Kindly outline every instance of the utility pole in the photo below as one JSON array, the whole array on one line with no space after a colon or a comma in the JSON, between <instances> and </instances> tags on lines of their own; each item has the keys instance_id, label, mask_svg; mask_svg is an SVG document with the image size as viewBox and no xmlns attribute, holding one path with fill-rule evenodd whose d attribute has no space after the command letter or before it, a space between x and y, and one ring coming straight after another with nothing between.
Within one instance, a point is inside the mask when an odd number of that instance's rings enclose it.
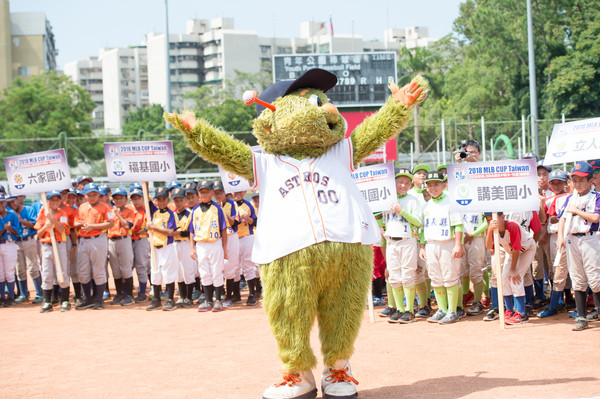
<instances>
[{"instance_id":1,"label":"utility pole","mask_svg":"<svg viewBox=\"0 0 600 399\"><path fill-rule=\"evenodd\" d=\"M166 48L166 113L172 113L171 98L170 65L170 48L169 33L168 10L168 0L165 0L165 14L166 32L165 36ZM165 122L165 129L170 129L171 127L170 123Z\"/></svg>"},{"instance_id":2,"label":"utility pole","mask_svg":"<svg viewBox=\"0 0 600 399\"><path fill-rule=\"evenodd\" d=\"M532 140L534 144L534 152L539 155L539 143L538 132L536 123L538 119L537 100L536 80L534 47L531 0L527 0L527 17L528 39L529 70L530 92L530 100L531 128Z\"/></svg>"}]
</instances>

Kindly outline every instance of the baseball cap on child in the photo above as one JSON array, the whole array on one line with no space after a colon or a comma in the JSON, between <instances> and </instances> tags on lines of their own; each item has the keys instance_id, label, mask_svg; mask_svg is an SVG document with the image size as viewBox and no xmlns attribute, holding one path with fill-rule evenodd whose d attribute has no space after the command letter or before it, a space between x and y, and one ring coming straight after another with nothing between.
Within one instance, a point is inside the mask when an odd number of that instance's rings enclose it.
<instances>
[{"instance_id":1,"label":"baseball cap on child","mask_svg":"<svg viewBox=\"0 0 600 399\"><path fill-rule=\"evenodd\" d=\"M567 181L568 177L566 172L562 170L558 169L557 169L550 172L548 180L550 181L559 180L565 182Z\"/></svg>"},{"instance_id":2,"label":"baseball cap on child","mask_svg":"<svg viewBox=\"0 0 600 399\"><path fill-rule=\"evenodd\" d=\"M100 190L97 184L95 183L89 183L84 186L84 190L83 192L84 194L88 194L93 192L100 193Z\"/></svg>"},{"instance_id":3,"label":"baseball cap on child","mask_svg":"<svg viewBox=\"0 0 600 399\"><path fill-rule=\"evenodd\" d=\"M223 184L221 180L215 180L213 184L213 188L215 191L220 190L224 190L224 188Z\"/></svg>"},{"instance_id":4,"label":"baseball cap on child","mask_svg":"<svg viewBox=\"0 0 600 399\"><path fill-rule=\"evenodd\" d=\"M397 178L401 176L404 176L410 178L411 180L413 179L413 175L411 173L409 169L405 168L397 168L395 171L395 178Z\"/></svg>"},{"instance_id":5,"label":"baseball cap on child","mask_svg":"<svg viewBox=\"0 0 600 399\"><path fill-rule=\"evenodd\" d=\"M198 191L201 191L199 190L204 189L213 190L213 184L211 181L207 180L203 180L198 183Z\"/></svg>"},{"instance_id":6,"label":"baseball cap on child","mask_svg":"<svg viewBox=\"0 0 600 399\"><path fill-rule=\"evenodd\" d=\"M584 161L578 161L575 165L571 172L571 175L586 177L592 175L594 172L592 166L588 163Z\"/></svg>"},{"instance_id":7,"label":"baseball cap on child","mask_svg":"<svg viewBox=\"0 0 600 399\"><path fill-rule=\"evenodd\" d=\"M164 187L160 187L156 188L154 198L166 197L167 198L169 197L169 193L168 188L163 186Z\"/></svg>"},{"instance_id":8,"label":"baseball cap on child","mask_svg":"<svg viewBox=\"0 0 600 399\"><path fill-rule=\"evenodd\" d=\"M437 171L432 171L428 173L425 179L425 183L429 182L430 181L438 181L443 182L444 180L444 176L441 172Z\"/></svg>"},{"instance_id":9,"label":"baseball cap on child","mask_svg":"<svg viewBox=\"0 0 600 399\"><path fill-rule=\"evenodd\" d=\"M182 187L176 187L172 192L172 198L186 198L186 190Z\"/></svg>"},{"instance_id":10,"label":"baseball cap on child","mask_svg":"<svg viewBox=\"0 0 600 399\"><path fill-rule=\"evenodd\" d=\"M57 196L60 197L61 195L60 191L56 190L51 191L46 193L46 198L47 200Z\"/></svg>"},{"instance_id":11,"label":"baseball cap on child","mask_svg":"<svg viewBox=\"0 0 600 399\"><path fill-rule=\"evenodd\" d=\"M112 193L112 197L114 197L116 195L121 195L127 197L128 195L126 190L120 187L113 192Z\"/></svg>"}]
</instances>

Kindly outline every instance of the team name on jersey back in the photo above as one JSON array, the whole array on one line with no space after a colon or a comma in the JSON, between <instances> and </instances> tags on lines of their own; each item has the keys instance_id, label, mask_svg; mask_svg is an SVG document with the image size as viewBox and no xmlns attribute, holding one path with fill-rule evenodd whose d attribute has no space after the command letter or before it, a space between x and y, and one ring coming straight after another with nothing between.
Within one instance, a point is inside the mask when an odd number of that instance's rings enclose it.
<instances>
[{"instance_id":1,"label":"team name on jersey back","mask_svg":"<svg viewBox=\"0 0 600 399\"><path fill-rule=\"evenodd\" d=\"M299 186L300 188L301 182L309 183L313 183L320 186L327 187L330 179L329 176L324 175L322 176L317 172L302 172L302 180L299 174L295 175L284 181L283 185L279 188L279 192L284 199L290 191Z\"/></svg>"}]
</instances>

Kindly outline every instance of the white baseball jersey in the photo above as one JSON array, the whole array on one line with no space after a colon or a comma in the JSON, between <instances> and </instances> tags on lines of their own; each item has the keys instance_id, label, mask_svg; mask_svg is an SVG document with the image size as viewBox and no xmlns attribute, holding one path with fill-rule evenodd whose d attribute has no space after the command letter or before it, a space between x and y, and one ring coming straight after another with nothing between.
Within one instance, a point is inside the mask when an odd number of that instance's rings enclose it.
<instances>
[{"instance_id":1,"label":"white baseball jersey","mask_svg":"<svg viewBox=\"0 0 600 399\"><path fill-rule=\"evenodd\" d=\"M453 238L454 236L451 230L451 226L462 225L462 219L460 213L449 211L450 202L447 195L443 194L440 198L430 200L424 210L424 237L427 242L432 241L445 241Z\"/></svg>"},{"instance_id":2,"label":"white baseball jersey","mask_svg":"<svg viewBox=\"0 0 600 399\"><path fill-rule=\"evenodd\" d=\"M508 220L514 221L522 227L524 233L530 236L533 236L529 229L530 224L533 219L533 211L513 211L515 212L510 212L505 215L505 219Z\"/></svg>"},{"instance_id":3,"label":"white baseball jersey","mask_svg":"<svg viewBox=\"0 0 600 399\"><path fill-rule=\"evenodd\" d=\"M483 215L480 213L462 213L463 228L465 233L472 234L479 226L483 220Z\"/></svg>"},{"instance_id":4,"label":"white baseball jersey","mask_svg":"<svg viewBox=\"0 0 600 399\"><path fill-rule=\"evenodd\" d=\"M418 192L413 186L408 192L408 194L413 196L418 199L420 207L423 210L427 204L427 201L426 201L422 192Z\"/></svg>"},{"instance_id":5,"label":"white baseball jersey","mask_svg":"<svg viewBox=\"0 0 600 399\"><path fill-rule=\"evenodd\" d=\"M577 207L585 212L595 213L600 214L600 194L592 191L589 191L586 195L580 196L575 203ZM572 234L592 232L597 232L599 229L599 224L595 223L593 224L578 215L574 214L573 215L568 233ZM566 217L565 211L569 204L572 203L572 195L569 195L561 208L557 208L559 217Z\"/></svg>"},{"instance_id":6,"label":"white baseball jersey","mask_svg":"<svg viewBox=\"0 0 600 399\"><path fill-rule=\"evenodd\" d=\"M386 238L393 237L403 238L416 236L416 227L413 225L403 216L390 210L390 211L383 211L383 218L385 225L385 231L384 235ZM406 195L398 199L398 201L403 209L422 224L422 210L417 198L411 195Z\"/></svg>"},{"instance_id":7,"label":"white baseball jersey","mask_svg":"<svg viewBox=\"0 0 600 399\"><path fill-rule=\"evenodd\" d=\"M261 201L252 257L255 263L264 264L314 244L325 241L352 243L373 244L380 240L380 231L372 212L350 175L353 170L353 151L350 139L345 139L335 145L325 154L317 158L307 158L300 161L291 157L262 153L253 153L255 184L261 194Z\"/></svg>"}]
</instances>

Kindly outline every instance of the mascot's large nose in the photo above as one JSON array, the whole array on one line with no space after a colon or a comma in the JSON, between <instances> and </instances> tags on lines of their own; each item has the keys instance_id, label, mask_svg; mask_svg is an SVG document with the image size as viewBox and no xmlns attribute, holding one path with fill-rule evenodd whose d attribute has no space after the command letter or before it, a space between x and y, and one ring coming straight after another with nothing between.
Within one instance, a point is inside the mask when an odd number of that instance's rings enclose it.
<instances>
[{"instance_id":1,"label":"mascot's large nose","mask_svg":"<svg viewBox=\"0 0 600 399\"><path fill-rule=\"evenodd\" d=\"M331 103L326 103L322 105L322 108L329 112L326 115L326 119L328 123L336 123L338 120L340 116L337 107Z\"/></svg>"}]
</instances>

